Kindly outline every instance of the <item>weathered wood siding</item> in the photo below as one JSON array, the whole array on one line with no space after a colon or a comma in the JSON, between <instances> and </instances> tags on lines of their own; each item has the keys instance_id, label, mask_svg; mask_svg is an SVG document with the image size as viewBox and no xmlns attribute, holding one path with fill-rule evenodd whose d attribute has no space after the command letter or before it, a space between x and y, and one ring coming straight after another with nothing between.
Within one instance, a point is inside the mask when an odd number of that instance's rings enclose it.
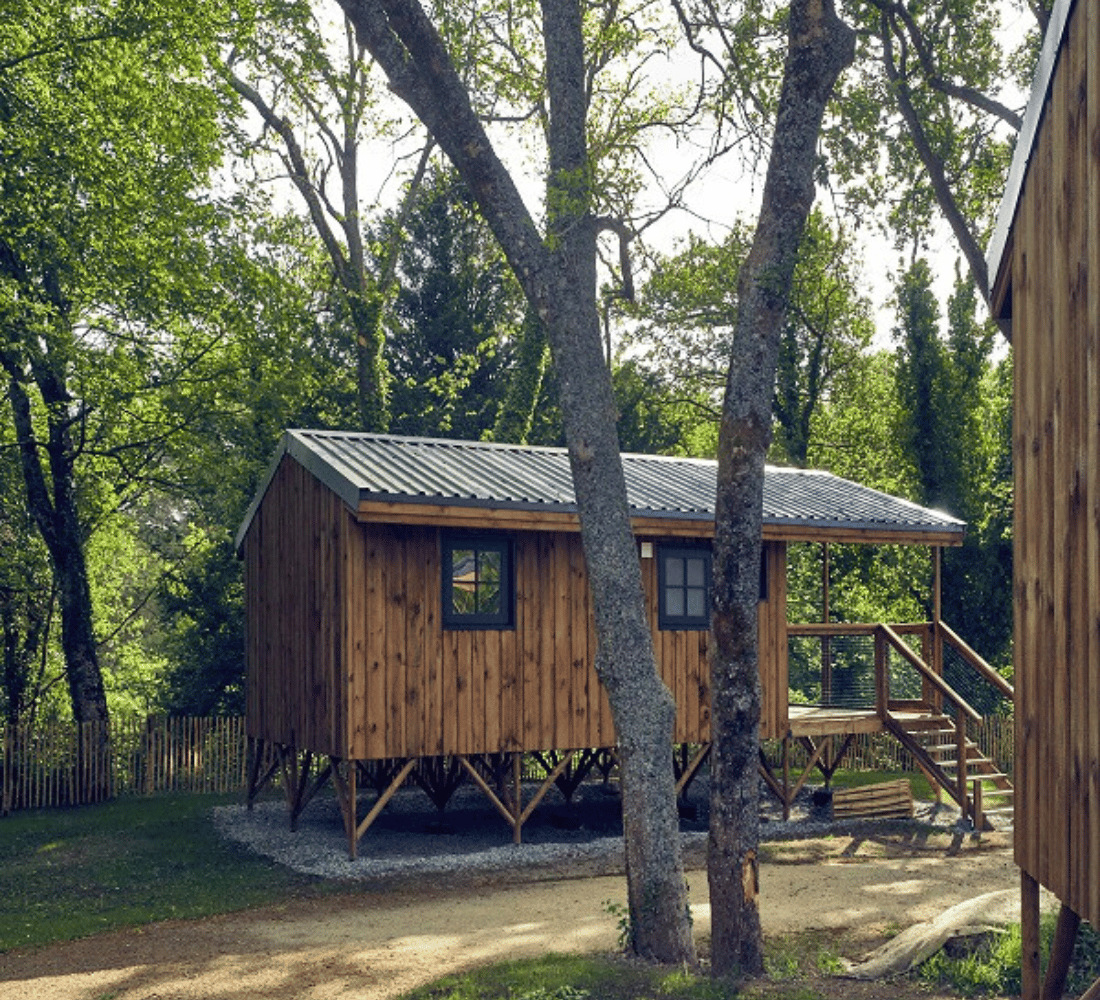
<instances>
[{"instance_id":1,"label":"weathered wood siding","mask_svg":"<svg viewBox=\"0 0 1100 1000\"><path fill-rule=\"evenodd\" d=\"M433 526L359 524L343 504L291 459L283 461L245 541L249 676L248 707L250 735L352 759L610 746L616 742L608 700L593 668L596 644L580 535L574 532L510 531L515 547L516 628L444 630L441 623L441 530ZM675 740L698 743L709 738L709 673L706 631L657 629L657 559L642 559L644 589L662 675L677 700ZM763 736L781 735L786 732L785 544L767 544L770 601L761 605L761 655L771 682L765 682Z\"/></svg>"},{"instance_id":2,"label":"weathered wood siding","mask_svg":"<svg viewBox=\"0 0 1100 1000\"><path fill-rule=\"evenodd\" d=\"M252 525L244 549L246 606L246 644L248 667L247 708L249 735L343 757L346 750L346 693L342 678L343 642L340 611L346 593L343 532L357 527L339 499L294 461L283 460Z\"/></svg>"},{"instance_id":3,"label":"weathered wood siding","mask_svg":"<svg viewBox=\"0 0 1100 1000\"><path fill-rule=\"evenodd\" d=\"M1100 326L1100 12L1095 4L1077 3L1057 64L1019 201L999 285L998 302L1002 315L1011 315L1015 376L1014 445L1016 505L1015 532L1016 817L1015 852L1019 866L1095 926L1100 918L1100 423L1100 377L1097 337Z\"/></svg>"}]
</instances>

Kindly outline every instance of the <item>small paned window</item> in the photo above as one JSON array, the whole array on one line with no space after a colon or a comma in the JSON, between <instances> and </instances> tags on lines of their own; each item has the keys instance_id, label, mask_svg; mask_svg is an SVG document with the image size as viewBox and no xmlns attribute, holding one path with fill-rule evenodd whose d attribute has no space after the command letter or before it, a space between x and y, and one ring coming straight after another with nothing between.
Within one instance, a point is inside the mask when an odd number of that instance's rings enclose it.
<instances>
[{"instance_id":1,"label":"small paned window","mask_svg":"<svg viewBox=\"0 0 1100 1000\"><path fill-rule=\"evenodd\" d=\"M507 539L495 537L445 535L443 545L443 569L442 590L443 624L449 628L511 628L514 624L514 589L512 583L512 542Z\"/></svg>"},{"instance_id":2,"label":"small paned window","mask_svg":"<svg viewBox=\"0 0 1100 1000\"><path fill-rule=\"evenodd\" d=\"M710 549L694 547L661 547L658 561L659 591L659 627L666 630L681 629L708 629L710 622L711 556Z\"/></svg>"}]
</instances>

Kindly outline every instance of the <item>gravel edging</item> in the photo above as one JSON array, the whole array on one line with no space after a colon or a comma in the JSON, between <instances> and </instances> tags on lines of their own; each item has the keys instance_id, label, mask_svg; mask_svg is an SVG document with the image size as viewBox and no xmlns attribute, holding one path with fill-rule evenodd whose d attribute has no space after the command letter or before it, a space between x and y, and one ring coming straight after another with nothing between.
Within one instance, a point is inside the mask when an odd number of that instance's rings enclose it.
<instances>
[{"instance_id":1,"label":"gravel edging","mask_svg":"<svg viewBox=\"0 0 1100 1000\"><path fill-rule=\"evenodd\" d=\"M544 866L566 870L588 862L621 867L623 854L618 796L599 784L579 788L572 802L542 803L523 827L523 844L512 844L510 830L475 788L460 788L441 818L421 793L411 787L398 793L360 841L358 860L349 860L341 816L334 797L315 798L299 817L298 831L290 831L287 808L282 800L261 801L250 811L243 805L216 807L213 822L221 835L300 873L329 879L366 880L411 873L484 873ZM761 796L761 840L803 839L867 830L868 822L832 822L829 805L815 804L811 789L803 789L785 822L772 798ZM705 851L708 819L706 782L698 782L681 822L681 847L685 854ZM959 812L952 807L917 802L913 823L948 830L959 826ZM898 821L878 821L874 826L896 825Z\"/></svg>"}]
</instances>

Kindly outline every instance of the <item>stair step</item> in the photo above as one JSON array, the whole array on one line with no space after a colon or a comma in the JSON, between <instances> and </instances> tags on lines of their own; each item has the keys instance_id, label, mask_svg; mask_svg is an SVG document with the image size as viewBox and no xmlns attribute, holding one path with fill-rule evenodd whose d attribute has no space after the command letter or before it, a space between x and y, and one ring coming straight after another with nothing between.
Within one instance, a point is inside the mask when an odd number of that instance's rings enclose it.
<instances>
[{"instance_id":1,"label":"stair step","mask_svg":"<svg viewBox=\"0 0 1100 1000\"><path fill-rule=\"evenodd\" d=\"M1014 812L1014 808L1010 806L1011 807L997 807L987 809L983 807L983 815L990 816L995 816L1012 815Z\"/></svg>"},{"instance_id":2,"label":"stair step","mask_svg":"<svg viewBox=\"0 0 1100 1000\"><path fill-rule=\"evenodd\" d=\"M965 762L968 774L972 773L974 777L981 777L993 780L1008 776L999 771L994 763L986 758L967 758ZM958 759L946 759L937 761L941 768L957 770L958 764ZM988 764L990 770L984 769Z\"/></svg>"}]
</instances>

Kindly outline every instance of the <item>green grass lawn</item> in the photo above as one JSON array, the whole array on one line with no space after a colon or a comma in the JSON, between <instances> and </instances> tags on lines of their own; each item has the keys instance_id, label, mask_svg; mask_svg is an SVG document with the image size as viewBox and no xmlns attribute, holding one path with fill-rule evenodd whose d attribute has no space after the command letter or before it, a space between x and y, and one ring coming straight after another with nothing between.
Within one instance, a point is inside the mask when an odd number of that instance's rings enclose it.
<instances>
[{"instance_id":1,"label":"green grass lawn","mask_svg":"<svg viewBox=\"0 0 1100 1000\"><path fill-rule=\"evenodd\" d=\"M831 784L832 788L852 788L892 781L903 778L910 782L914 799L920 801L932 801L935 797L935 791L925 776L917 771L853 771L839 770L834 773ZM823 782L820 772L815 769L806 783L811 787L821 786ZM792 767L790 780L792 785L798 780L802 772Z\"/></svg>"},{"instance_id":2,"label":"green grass lawn","mask_svg":"<svg viewBox=\"0 0 1100 1000\"><path fill-rule=\"evenodd\" d=\"M548 955L540 958L493 964L443 978L404 996L401 1000L642 1000L646 998L665 1000L726 1000L739 994L730 985L684 969L669 969L612 956L578 956Z\"/></svg>"},{"instance_id":3,"label":"green grass lawn","mask_svg":"<svg viewBox=\"0 0 1100 1000\"><path fill-rule=\"evenodd\" d=\"M198 918L306 896L347 891L347 885L298 874L217 835L210 815L214 806L240 801L238 796L178 794L120 799L97 806L15 813L0 820L0 951L86 936L105 930L175 918ZM921 775L840 771L833 785L842 786L909 777L917 798L932 795Z\"/></svg>"},{"instance_id":4,"label":"green grass lawn","mask_svg":"<svg viewBox=\"0 0 1100 1000\"><path fill-rule=\"evenodd\" d=\"M213 806L239 801L239 796L180 794L126 799L95 806L16 813L0 820L0 951L79 937L114 928L173 918L195 918L262 905L295 895L320 891L319 880L293 872L219 837L210 818Z\"/></svg>"}]
</instances>

